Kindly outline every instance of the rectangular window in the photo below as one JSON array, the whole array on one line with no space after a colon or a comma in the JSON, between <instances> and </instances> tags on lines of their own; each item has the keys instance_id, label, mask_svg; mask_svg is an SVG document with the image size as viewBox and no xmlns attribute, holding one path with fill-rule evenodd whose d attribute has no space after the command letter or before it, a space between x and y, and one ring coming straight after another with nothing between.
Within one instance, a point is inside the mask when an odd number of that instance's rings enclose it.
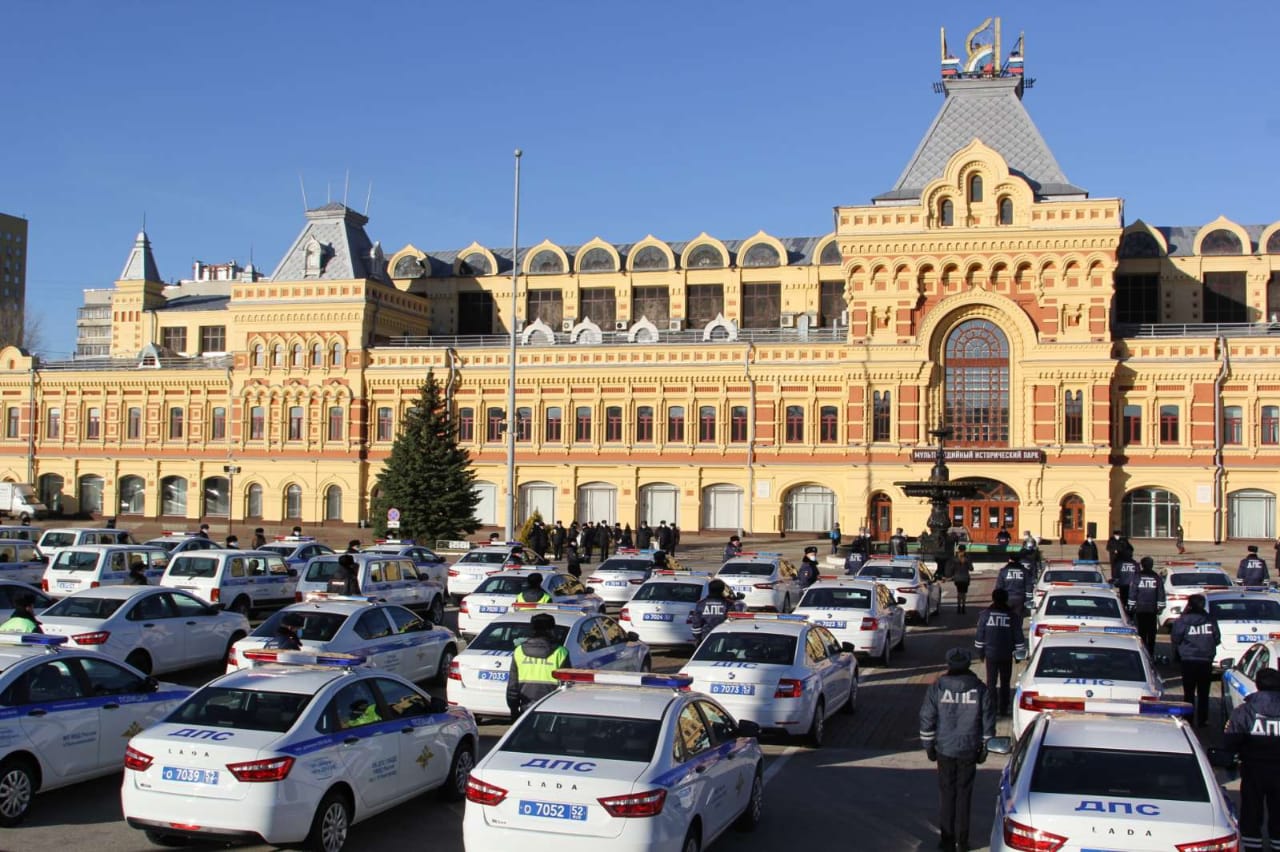
<instances>
[{"instance_id":1,"label":"rectangular window","mask_svg":"<svg viewBox=\"0 0 1280 852\"><path fill-rule=\"evenodd\" d=\"M226 440L226 407L214 407L212 410L210 436L211 440Z\"/></svg>"},{"instance_id":2,"label":"rectangular window","mask_svg":"<svg viewBox=\"0 0 1280 852\"><path fill-rule=\"evenodd\" d=\"M304 409L300 406L291 406L288 412L288 440L293 441L299 441L303 439L304 417Z\"/></svg>"},{"instance_id":3,"label":"rectangular window","mask_svg":"<svg viewBox=\"0 0 1280 852\"><path fill-rule=\"evenodd\" d=\"M1179 408L1175 405L1161 405L1160 410L1160 444L1177 444L1179 440Z\"/></svg>"},{"instance_id":4,"label":"rectangular window","mask_svg":"<svg viewBox=\"0 0 1280 852\"><path fill-rule=\"evenodd\" d=\"M250 434L249 436L251 440L263 440L265 436L265 408L262 406L253 406L250 410Z\"/></svg>"},{"instance_id":5,"label":"rectangular window","mask_svg":"<svg viewBox=\"0 0 1280 852\"><path fill-rule=\"evenodd\" d=\"M201 326L199 330L200 338L200 353L221 353L226 351L226 331L225 326Z\"/></svg>"},{"instance_id":6,"label":"rectangular window","mask_svg":"<svg viewBox=\"0 0 1280 852\"><path fill-rule=\"evenodd\" d=\"M1124 446L1141 443L1142 419L1142 411L1139 405L1124 405L1121 424L1122 431L1120 444Z\"/></svg>"},{"instance_id":7,"label":"rectangular window","mask_svg":"<svg viewBox=\"0 0 1280 852\"><path fill-rule=\"evenodd\" d=\"M745 443L748 439L748 412L746 406L733 406L730 412L730 443Z\"/></svg>"},{"instance_id":8,"label":"rectangular window","mask_svg":"<svg viewBox=\"0 0 1280 852\"><path fill-rule=\"evenodd\" d=\"M667 442L674 443L684 442L685 436L685 412L683 406L672 406L668 408L667 427Z\"/></svg>"},{"instance_id":9,"label":"rectangular window","mask_svg":"<svg viewBox=\"0 0 1280 852\"><path fill-rule=\"evenodd\" d=\"M1249 323L1249 310L1246 293L1246 272L1209 272L1204 274L1203 293L1203 301L1204 323Z\"/></svg>"},{"instance_id":10,"label":"rectangular window","mask_svg":"<svg viewBox=\"0 0 1280 852\"><path fill-rule=\"evenodd\" d=\"M754 329L763 329L778 328L780 324L781 310L780 283L747 283L742 285L742 310L743 328Z\"/></svg>"},{"instance_id":11,"label":"rectangular window","mask_svg":"<svg viewBox=\"0 0 1280 852\"><path fill-rule=\"evenodd\" d=\"M475 410L469 407L459 408L458 421L458 440L461 442L473 442L475 439Z\"/></svg>"},{"instance_id":12,"label":"rectangular window","mask_svg":"<svg viewBox=\"0 0 1280 852\"><path fill-rule=\"evenodd\" d=\"M669 291L668 287L647 286L632 288L632 316L636 318L646 317L661 331L665 331L668 327L670 315L669 302Z\"/></svg>"},{"instance_id":13,"label":"rectangular window","mask_svg":"<svg viewBox=\"0 0 1280 852\"><path fill-rule=\"evenodd\" d=\"M1260 424L1261 428L1260 439L1261 444L1268 445L1275 445L1280 444L1280 406L1263 406L1261 412L1261 419Z\"/></svg>"},{"instance_id":14,"label":"rectangular window","mask_svg":"<svg viewBox=\"0 0 1280 852\"><path fill-rule=\"evenodd\" d=\"M636 443L653 443L654 439L654 413L652 407L642 406L637 409L636 430Z\"/></svg>"},{"instance_id":15,"label":"rectangular window","mask_svg":"<svg viewBox=\"0 0 1280 852\"><path fill-rule=\"evenodd\" d=\"M516 409L515 427L516 425L516 440L519 442L528 442L532 440L532 409L527 407L522 407Z\"/></svg>"},{"instance_id":16,"label":"rectangular window","mask_svg":"<svg viewBox=\"0 0 1280 852\"><path fill-rule=\"evenodd\" d=\"M847 309L847 304L844 291L845 285L843 281L821 281L820 286L819 309L819 321L822 327L830 327L842 322L842 317Z\"/></svg>"},{"instance_id":17,"label":"rectangular window","mask_svg":"<svg viewBox=\"0 0 1280 852\"><path fill-rule=\"evenodd\" d=\"M716 415L715 408L711 406L703 406L699 408L698 433L698 441L701 443L714 443L716 439Z\"/></svg>"},{"instance_id":18,"label":"rectangular window","mask_svg":"<svg viewBox=\"0 0 1280 852\"><path fill-rule=\"evenodd\" d=\"M819 442L824 443L838 443L838 415L836 406L823 406L820 410L819 431Z\"/></svg>"},{"instance_id":19,"label":"rectangular window","mask_svg":"<svg viewBox=\"0 0 1280 852\"><path fill-rule=\"evenodd\" d=\"M503 409L495 407L489 407L487 411L486 442L502 442L505 423L505 413Z\"/></svg>"},{"instance_id":20,"label":"rectangular window","mask_svg":"<svg viewBox=\"0 0 1280 852\"><path fill-rule=\"evenodd\" d=\"M724 312L723 284L700 284L698 285L688 285L686 293L686 314L688 328L701 328Z\"/></svg>"},{"instance_id":21,"label":"rectangular window","mask_svg":"<svg viewBox=\"0 0 1280 852\"><path fill-rule=\"evenodd\" d=\"M1083 404L1082 391L1065 391L1064 406L1063 439L1064 443L1083 443Z\"/></svg>"},{"instance_id":22,"label":"rectangular window","mask_svg":"<svg viewBox=\"0 0 1280 852\"><path fill-rule=\"evenodd\" d=\"M46 421L46 439L59 439L61 436L61 409L57 407L52 407L47 410Z\"/></svg>"},{"instance_id":23,"label":"rectangular window","mask_svg":"<svg viewBox=\"0 0 1280 852\"><path fill-rule=\"evenodd\" d=\"M331 406L328 411L328 441L341 441L344 437L344 409L340 406Z\"/></svg>"},{"instance_id":24,"label":"rectangular window","mask_svg":"<svg viewBox=\"0 0 1280 852\"><path fill-rule=\"evenodd\" d=\"M1230 445L1239 445L1243 443L1243 409L1239 406L1228 406L1223 409L1223 443Z\"/></svg>"},{"instance_id":25,"label":"rectangular window","mask_svg":"<svg viewBox=\"0 0 1280 852\"><path fill-rule=\"evenodd\" d=\"M620 442L622 439L622 411L621 407L607 407L605 414L606 418L605 423L605 434L604 438L605 442Z\"/></svg>"},{"instance_id":26,"label":"rectangular window","mask_svg":"<svg viewBox=\"0 0 1280 852\"><path fill-rule=\"evenodd\" d=\"M86 439L99 439L101 432L101 409L94 407L90 407L87 411L85 434Z\"/></svg>"},{"instance_id":27,"label":"rectangular window","mask_svg":"<svg viewBox=\"0 0 1280 852\"><path fill-rule=\"evenodd\" d=\"M6 412L6 438L17 439L20 435L20 410L15 406L9 406Z\"/></svg>"},{"instance_id":28,"label":"rectangular window","mask_svg":"<svg viewBox=\"0 0 1280 852\"><path fill-rule=\"evenodd\" d=\"M785 439L787 443L801 443L804 439L804 414L802 406L787 406L785 414Z\"/></svg>"},{"instance_id":29,"label":"rectangular window","mask_svg":"<svg viewBox=\"0 0 1280 852\"><path fill-rule=\"evenodd\" d=\"M1268 280L1266 290L1267 308L1266 320L1272 323L1280 323L1280 272L1273 272Z\"/></svg>"},{"instance_id":30,"label":"rectangular window","mask_svg":"<svg viewBox=\"0 0 1280 852\"><path fill-rule=\"evenodd\" d=\"M487 335L493 333L495 310L493 294L486 291L473 293L463 292L458 294L458 335Z\"/></svg>"},{"instance_id":31,"label":"rectangular window","mask_svg":"<svg viewBox=\"0 0 1280 852\"><path fill-rule=\"evenodd\" d=\"M560 290L528 290L526 298L526 317L529 324L539 319L546 324L555 332L561 331L564 316L562 294Z\"/></svg>"},{"instance_id":32,"label":"rectangular window","mask_svg":"<svg viewBox=\"0 0 1280 852\"><path fill-rule=\"evenodd\" d=\"M583 288L580 292L579 307L581 318L588 318L597 324L602 331L610 331L614 330L617 315L615 290L611 288Z\"/></svg>"},{"instance_id":33,"label":"rectangular window","mask_svg":"<svg viewBox=\"0 0 1280 852\"><path fill-rule=\"evenodd\" d=\"M1113 322L1119 324L1155 324L1160 322L1159 285L1159 275L1150 274L1146 275L1117 275L1115 279L1115 288Z\"/></svg>"},{"instance_id":34,"label":"rectangular window","mask_svg":"<svg viewBox=\"0 0 1280 852\"><path fill-rule=\"evenodd\" d=\"M575 441L581 443L588 443L592 440L591 431L591 409L585 406L576 408L575 417Z\"/></svg>"},{"instance_id":35,"label":"rectangular window","mask_svg":"<svg viewBox=\"0 0 1280 852\"><path fill-rule=\"evenodd\" d=\"M142 411L137 407L130 407L127 412L127 427L126 437L130 440L137 440L141 438Z\"/></svg>"},{"instance_id":36,"label":"rectangular window","mask_svg":"<svg viewBox=\"0 0 1280 852\"><path fill-rule=\"evenodd\" d=\"M391 441L394 435L393 428L393 415L391 407L378 407L376 414L376 440L381 441Z\"/></svg>"},{"instance_id":37,"label":"rectangular window","mask_svg":"<svg viewBox=\"0 0 1280 852\"><path fill-rule=\"evenodd\" d=\"M180 407L171 407L169 411L168 424L169 439L174 440L183 438L184 432L184 409Z\"/></svg>"},{"instance_id":38,"label":"rectangular window","mask_svg":"<svg viewBox=\"0 0 1280 852\"><path fill-rule=\"evenodd\" d=\"M872 442L878 442L889 441L891 429L891 391L875 391L873 395L873 403Z\"/></svg>"},{"instance_id":39,"label":"rectangular window","mask_svg":"<svg viewBox=\"0 0 1280 852\"><path fill-rule=\"evenodd\" d=\"M545 418L544 441L547 443L561 443L563 440L563 411L561 407L557 406L547 407Z\"/></svg>"},{"instance_id":40,"label":"rectangular window","mask_svg":"<svg viewBox=\"0 0 1280 852\"><path fill-rule=\"evenodd\" d=\"M176 354L185 354L187 350L187 329L184 327L161 327L161 343L162 347Z\"/></svg>"}]
</instances>

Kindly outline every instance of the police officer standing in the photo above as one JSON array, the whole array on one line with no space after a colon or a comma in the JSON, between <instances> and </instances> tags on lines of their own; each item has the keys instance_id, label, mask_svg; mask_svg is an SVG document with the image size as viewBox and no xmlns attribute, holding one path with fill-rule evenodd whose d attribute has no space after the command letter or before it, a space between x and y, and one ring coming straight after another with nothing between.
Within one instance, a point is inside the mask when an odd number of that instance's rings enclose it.
<instances>
[{"instance_id":1,"label":"police officer standing","mask_svg":"<svg viewBox=\"0 0 1280 852\"><path fill-rule=\"evenodd\" d=\"M975 639L975 648L978 659L986 662L986 686L999 715L1011 714L1010 685L1014 658L1026 656L1026 642L1023 635L1023 620L1020 614L1011 611L1008 605L1008 594L1005 589L997 588L992 591L992 604L979 614Z\"/></svg>"},{"instance_id":2,"label":"police officer standing","mask_svg":"<svg viewBox=\"0 0 1280 852\"><path fill-rule=\"evenodd\" d=\"M856 575L867 559L868 554L867 539L861 536L856 536L850 544L850 550L845 562L845 572L849 575Z\"/></svg>"},{"instance_id":3,"label":"police officer standing","mask_svg":"<svg viewBox=\"0 0 1280 852\"><path fill-rule=\"evenodd\" d=\"M1086 561L1097 562L1099 558L1099 553L1096 543L1092 538L1086 537L1079 547L1077 553L1077 559L1080 561Z\"/></svg>"},{"instance_id":4,"label":"police officer standing","mask_svg":"<svg viewBox=\"0 0 1280 852\"><path fill-rule=\"evenodd\" d=\"M267 540L265 536L264 528L258 527L260 528L255 528L254 535L252 542L252 549L260 549L267 544Z\"/></svg>"},{"instance_id":5,"label":"police officer standing","mask_svg":"<svg viewBox=\"0 0 1280 852\"><path fill-rule=\"evenodd\" d=\"M532 635L514 650L506 691L506 700L513 719L521 715L529 705L555 690L557 685L552 672L567 666L569 657L566 649L554 640L555 618L544 612L533 615L530 621Z\"/></svg>"},{"instance_id":6,"label":"police officer standing","mask_svg":"<svg viewBox=\"0 0 1280 852\"><path fill-rule=\"evenodd\" d=\"M1162 579L1154 570L1152 557L1144 556L1141 561L1141 571L1132 578L1128 597L1135 619L1139 635L1149 654L1154 661L1157 628L1159 615L1166 605L1166 595Z\"/></svg>"},{"instance_id":7,"label":"police officer standing","mask_svg":"<svg viewBox=\"0 0 1280 852\"><path fill-rule=\"evenodd\" d=\"M1207 725L1210 688L1212 680L1212 667L1221 638L1219 627L1206 613L1206 600L1203 594L1194 594L1189 597L1184 612L1172 625L1170 639L1175 659L1179 661L1181 666L1184 700L1195 707L1195 725L1202 727Z\"/></svg>"},{"instance_id":8,"label":"police officer standing","mask_svg":"<svg viewBox=\"0 0 1280 852\"><path fill-rule=\"evenodd\" d=\"M1225 727L1223 740L1224 748L1239 755L1241 763L1239 830L1242 850L1263 850L1262 823L1264 809L1268 816L1268 835L1273 838L1280 837L1280 671L1270 668L1262 668L1255 678L1258 689L1233 710Z\"/></svg>"},{"instance_id":9,"label":"police officer standing","mask_svg":"<svg viewBox=\"0 0 1280 852\"><path fill-rule=\"evenodd\" d=\"M928 690L919 715L921 742L929 759L938 763L940 802L940 836L939 848L951 852L968 852L971 802L977 764L985 762L987 755L986 741L996 734L995 710L988 690L970 669L971 654L966 648L953 648L946 655L947 672L934 681Z\"/></svg>"},{"instance_id":10,"label":"police officer standing","mask_svg":"<svg viewBox=\"0 0 1280 852\"><path fill-rule=\"evenodd\" d=\"M1247 551L1247 555L1240 562L1238 567L1237 578L1243 586L1263 586L1269 581L1269 572L1266 562L1258 554L1258 547L1250 544Z\"/></svg>"},{"instance_id":11,"label":"police officer standing","mask_svg":"<svg viewBox=\"0 0 1280 852\"><path fill-rule=\"evenodd\" d=\"M970 584L973 565L967 554L967 548L963 545L958 545L955 550L955 554L948 560L944 576L955 584L958 613L966 613L967 594Z\"/></svg>"},{"instance_id":12,"label":"police officer standing","mask_svg":"<svg viewBox=\"0 0 1280 852\"><path fill-rule=\"evenodd\" d=\"M819 574L819 566L817 560L817 546L807 546L804 551L804 555L799 566L797 578L803 590L817 581Z\"/></svg>"},{"instance_id":13,"label":"police officer standing","mask_svg":"<svg viewBox=\"0 0 1280 852\"><path fill-rule=\"evenodd\" d=\"M742 547L740 537L736 535L732 535L727 542L722 555L722 562L726 562L731 559L739 555L742 551Z\"/></svg>"},{"instance_id":14,"label":"police officer standing","mask_svg":"<svg viewBox=\"0 0 1280 852\"><path fill-rule=\"evenodd\" d=\"M903 556L907 555L907 541L905 536L901 527L899 527L889 540L889 547L891 556Z\"/></svg>"},{"instance_id":15,"label":"police officer standing","mask_svg":"<svg viewBox=\"0 0 1280 852\"><path fill-rule=\"evenodd\" d=\"M35 596L29 592L19 592L14 596L13 603L14 608L10 617L0 627L0 633L44 633L34 613Z\"/></svg>"},{"instance_id":16,"label":"police officer standing","mask_svg":"<svg viewBox=\"0 0 1280 852\"><path fill-rule=\"evenodd\" d=\"M343 595L359 595L360 591L354 558L350 554L344 553L338 556L338 564L336 572L329 582L327 591L334 594Z\"/></svg>"},{"instance_id":17,"label":"police officer standing","mask_svg":"<svg viewBox=\"0 0 1280 852\"><path fill-rule=\"evenodd\" d=\"M1140 569L1138 563L1134 560L1131 549L1127 554L1122 556L1118 560L1113 562L1111 572L1111 582L1119 594L1122 604L1126 609L1130 609L1130 595L1132 584Z\"/></svg>"},{"instance_id":18,"label":"police officer standing","mask_svg":"<svg viewBox=\"0 0 1280 852\"><path fill-rule=\"evenodd\" d=\"M263 647L268 648L287 650L301 650L303 646L298 633L304 624L303 618L295 612L288 612L283 615L273 636L267 640Z\"/></svg>"},{"instance_id":19,"label":"police officer standing","mask_svg":"<svg viewBox=\"0 0 1280 852\"><path fill-rule=\"evenodd\" d=\"M696 603L690 617L690 624L696 646L700 645L704 638L717 626L726 620L731 605L725 594L727 585L717 577L708 583L706 595Z\"/></svg>"},{"instance_id":20,"label":"police officer standing","mask_svg":"<svg viewBox=\"0 0 1280 852\"><path fill-rule=\"evenodd\" d=\"M1010 611L1017 614L1021 620L1026 614L1025 601L1034 585L1034 580L1023 563L1014 554L1000 570L997 577L995 588L1004 590L1007 594L1007 603Z\"/></svg>"},{"instance_id":21,"label":"police officer standing","mask_svg":"<svg viewBox=\"0 0 1280 852\"><path fill-rule=\"evenodd\" d=\"M518 597L518 602L538 604L552 602L552 597L542 588L543 576L539 573L530 573L526 579L526 587Z\"/></svg>"},{"instance_id":22,"label":"police officer standing","mask_svg":"<svg viewBox=\"0 0 1280 852\"><path fill-rule=\"evenodd\" d=\"M125 584L130 585L144 586L149 585L145 572L145 566L141 560L135 560L130 563L128 571L128 577Z\"/></svg>"}]
</instances>

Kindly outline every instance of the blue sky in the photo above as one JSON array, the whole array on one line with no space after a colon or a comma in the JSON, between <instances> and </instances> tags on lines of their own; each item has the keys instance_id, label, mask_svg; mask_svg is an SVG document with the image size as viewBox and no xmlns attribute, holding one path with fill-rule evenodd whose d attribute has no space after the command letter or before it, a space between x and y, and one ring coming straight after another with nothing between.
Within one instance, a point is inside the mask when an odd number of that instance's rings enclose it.
<instances>
[{"instance_id":1,"label":"blue sky","mask_svg":"<svg viewBox=\"0 0 1280 852\"><path fill-rule=\"evenodd\" d=\"M1247 224L1280 219L1280 101L1275 94L1275 38L1280 29L1280 4L1272 2L999 4L814 2L464 3L223 0L203 3L81 2L6 3L3 62L8 80L0 136L0 210L30 219L27 309L40 316L46 355L67 356L74 347L74 316L84 288L109 286L119 274L144 215L163 278L187 277L192 261L254 260L269 273L301 227L300 172L312 206L341 197L350 170L349 205L362 210L372 181L371 234L390 253L410 242L425 250L511 243L512 148L523 147L521 242L633 241L648 234L679 241L704 231L726 240L765 231L782 236L828 233L836 204L861 203L891 187L942 100L930 88L938 73L938 26L947 26L953 53L982 17L1002 14L1006 50L1019 30L1027 33L1027 74L1038 81L1025 102L1069 178L1095 195L1125 198L1127 220L1199 225L1221 214Z\"/></svg>"}]
</instances>

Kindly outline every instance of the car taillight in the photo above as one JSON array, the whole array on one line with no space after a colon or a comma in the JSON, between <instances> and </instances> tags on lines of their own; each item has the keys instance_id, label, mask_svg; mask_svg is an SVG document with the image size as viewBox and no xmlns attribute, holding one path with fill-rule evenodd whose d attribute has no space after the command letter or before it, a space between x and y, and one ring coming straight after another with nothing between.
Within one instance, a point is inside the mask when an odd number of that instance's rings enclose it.
<instances>
[{"instance_id":1,"label":"car taillight","mask_svg":"<svg viewBox=\"0 0 1280 852\"><path fill-rule=\"evenodd\" d=\"M220 599L220 589L215 586L212 590L211 595L211 602L217 603Z\"/></svg>"},{"instance_id":2,"label":"car taillight","mask_svg":"<svg viewBox=\"0 0 1280 852\"><path fill-rule=\"evenodd\" d=\"M1180 852L1239 852L1239 838L1237 834L1233 834L1213 839L1181 844L1176 844L1175 848Z\"/></svg>"},{"instance_id":3,"label":"car taillight","mask_svg":"<svg viewBox=\"0 0 1280 852\"><path fill-rule=\"evenodd\" d=\"M1060 698L1040 698L1039 693L1035 691L1024 691L1019 698L1019 708L1030 711L1059 710L1085 710L1085 703L1083 699Z\"/></svg>"},{"instance_id":4,"label":"car taillight","mask_svg":"<svg viewBox=\"0 0 1280 852\"><path fill-rule=\"evenodd\" d=\"M1076 632L1080 630L1080 625L1059 625L1041 624L1036 626L1035 635L1040 638L1050 633L1063 632Z\"/></svg>"},{"instance_id":5,"label":"car taillight","mask_svg":"<svg viewBox=\"0 0 1280 852\"><path fill-rule=\"evenodd\" d=\"M91 581L90 584L90 588L99 588L101 584L100 583L99 581Z\"/></svg>"},{"instance_id":6,"label":"car taillight","mask_svg":"<svg viewBox=\"0 0 1280 852\"><path fill-rule=\"evenodd\" d=\"M774 697L777 698L801 698L803 691L803 683L801 680L784 678L779 680Z\"/></svg>"},{"instance_id":7,"label":"car taillight","mask_svg":"<svg viewBox=\"0 0 1280 852\"><path fill-rule=\"evenodd\" d=\"M757 589L767 590L771 590L775 587L775 583L770 582L766 583L757 583L752 586Z\"/></svg>"},{"instance_id":8,"label":"car taillight","mask_svg":"<svg viewBox=\"0 0 1280 852\"><path fill-rule=\"evenodd\" d=\"M228 666L238 666L238 656L235 648L231 647L228 651L227 658L227 662Z\"/></svg>"},{"instance_id":9,"label":"car taillight","mask_svg":"<svg viewBox=\"0 0 1280 852\"><path fill-rule=\"evenodd\" d=\"M138 771L146 771L151 765L154 757L132 747L127 747L124 758L124 768Z\"/></svg>"},{"instance_id":10,"label":"car taillight","mask_svg":"<svg viewBox=\"0 0 1280 852\"><path fill-rule=\"evenodd\" d=\"M42 578L40 585L42 591L47 592L49 591L49 584L47 579Z\"/></svg>"},{"instance_id":11,"label":"car taillight","mask_svg":"<svg viewBox=\"0 0 1280 852\"><path fill-rule=\"evenodd\" d=\"M879 625L877 619L873 617L863 617L861 624L861 630L877 630Z\"/></svg>"},{"instance_id":12,"label":"car taillight","mask_svg":"<svg viewBox=\"0 0 1280 852\"><path fill-rule=\"evenodd\" d=\"M72 639L76 644L83 645L98 645L105 644L108 640L110 635L110 631L96 631L91 633L76 634L72 635Z\"/></svg>"},{"instance_id":13,"label":"car taillight","mask_svg":"<svg viewBox=\"0 0 1280 852\"><path fill-rule=\"evenodd\" d=\"M466 788L466 798L468 802L472 802L480 805L495 806L504 801L508 793L506 789L483 782L472 775L468 777Z\"/></svg>"},{"instance_id":14,"label":"car taillight","mask_svg":"<svg viewBox=\"0 0 1280 852\"><path fill-rule=\"evenodd\" d=\"M449 577L457 577L461 574L455 570L451 569L447 572Z\"/></svg>"},{"instance_id":15,"label":"car taillight","mask_svg":"<svg viewBox=\"0 0 1280 852\"><path fill-rule=\"evenodd\" d=\"M459 606L459 612L469 614L469 607L467 599L465 598L460 601Z\"/></svg>"},{"instance_id":16,"label":"car taillight","mask_svg":"<svg viewBox=\"0 0 1280 852\"><path fill-rule=\"evenodd\" d=\"M629 580L630 584L635 585L641 585L646 581L642 578L635 578Z\"/></svg>"},{"instance_id":17,"label":"car taillight","mask_svg":"<svg viewBox=\"0 0 1280 852\"><path fill-rule=\"evenodd\" d=\"M660 814L665 803L666 789L658 789L640 793L611 797L598 798L599 803L612 817L629 818L639 818L656 816Z\"/></svg>"},{"instance_id":18,"label":"car taillight","mask_svg":"<svg viewBox=\"0 0 1280 852\"><path fill-rule=\"evenodd\" d=\"M455 659L450 662L450 666L448 674L448 679L453 680L462 681L462 678L458 661Z\"/></svg>"},{"instance_id":19,"label":"car taillight","mask_svg":"<svg viewBox=\"0 0 1280 852\"><path fill-rule=\"evenodd\" d=\"M1005 847L1022 852L1056 852L1066 843L1067 838L1028 826L1006 817L1003 823L1003 832Z\"/></svg>"},{"instance_id":20,"label":"car taillight","mask_svg":"<svg viewBox=\"0 0 1280 852\"><path fill-rule=\"evenodd\" d=\"M630 621L629 610L624 606L619 612L618 621Z\"/></svg>"},{"instance_id":21,"label":"car taillight","mask_svg":"<svg viewBox=\"0 0 1280 852\"><path fill-rule=\"evenodd\" d=\"M295 602L300 603L304 602L304 597L301 592L295 591Z\"/></svg>"},{"instance_id":22,"label":"car taillight","mask_svg":"<svg viewBox=\"0 0 1280 852\"><path fill-rule=\"evenodd\" d=\"M228 764L227 768L239 782L272 782L284 780L288 775L295 761L294 757L280 757L271 759Z\"/></svg>"},{"instance_id":23,"label":"car taillight","mask_svg":"<svg viewBox=\"0 0 1280 852\"><path fill-rule=\"evenodd\" d=\"M911 585L913 586L899 587L896 590L897 592L905 594L916 594L919 590L919 585Z\"/></svg>"}]
</instances>

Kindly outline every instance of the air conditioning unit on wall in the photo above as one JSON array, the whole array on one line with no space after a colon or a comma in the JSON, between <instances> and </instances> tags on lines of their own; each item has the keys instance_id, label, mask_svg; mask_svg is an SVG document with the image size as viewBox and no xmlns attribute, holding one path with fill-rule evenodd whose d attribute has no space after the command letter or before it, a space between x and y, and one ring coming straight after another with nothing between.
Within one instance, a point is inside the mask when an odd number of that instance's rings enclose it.
<instances>
[{"instance_id":1,"label":"air conditioning unit on wall","mask_svg":"<svg viewBox=\"0 0 1280 852\"><path fill-rule=\"evenodd\" d=\"M616 320L615 323L615 331L626 331L628 328L628 322L624 320Z\"/></svg>"},{"instance_id":2,"label":"air conditioning unit on wall","mask_svg":"<svg viewBox=\"0 0 1280 852\"><path fill-rule=\"evenodd\" d=\"M785 328L794 328L796 324L796 314L790 313L781 314L780 327Z\"/></svg>"},{"instance_id":3,"label":"air conditioning unit on wall","mask_svg":"<svg viewBox=\"0 0 1280 852\"><path fill-rule=\"evenodd\" d=\"M680 331L683 329L684 319L669 319L668 328L671 331Z\"/></svg>"}]
</instances>

